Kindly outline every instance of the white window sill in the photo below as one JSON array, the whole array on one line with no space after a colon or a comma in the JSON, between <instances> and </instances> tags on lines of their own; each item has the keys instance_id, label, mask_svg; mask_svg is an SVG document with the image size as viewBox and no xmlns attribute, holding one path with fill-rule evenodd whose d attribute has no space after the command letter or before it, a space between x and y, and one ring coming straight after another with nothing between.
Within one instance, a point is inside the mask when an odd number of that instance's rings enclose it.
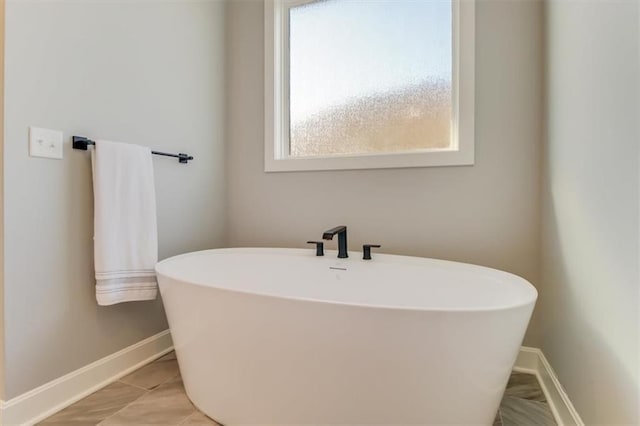
<instances>
[{"instance_id":1,"label":"white window sill","mask_svg":"<svg viewBox=\"0 0 640 426\"><path fill-rule=\"evenodd\" d=\"M472 148L465 151L451 150L434 150L419 152L377 154L359 154L355 156L306 157L275 159L268 154L265 159L265 172L319 171L336 170L378 169L397 168L433 167L448 166L466 166L474 164L474 153Z\"/></svg>"}]
</instances>

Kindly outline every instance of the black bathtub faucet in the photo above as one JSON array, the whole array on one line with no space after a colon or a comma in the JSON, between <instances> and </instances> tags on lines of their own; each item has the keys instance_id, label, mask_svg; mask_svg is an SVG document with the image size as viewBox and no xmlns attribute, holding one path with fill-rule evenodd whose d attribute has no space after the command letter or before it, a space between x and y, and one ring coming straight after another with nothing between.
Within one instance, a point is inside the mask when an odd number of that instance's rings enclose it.
<instances>
[{"instance_id":1,"label":"black bathtub faucet","mask_svg":"<svg viewBox=\"0 0 640 426\"><path fill-rule=\"evenodd\" d=\"M347 226L337 226L333 228L324 232L323 237L324 240L332 240L334 235L338 234L338 258L348 258L347 247Z\"/></svg>"}]
</instances>

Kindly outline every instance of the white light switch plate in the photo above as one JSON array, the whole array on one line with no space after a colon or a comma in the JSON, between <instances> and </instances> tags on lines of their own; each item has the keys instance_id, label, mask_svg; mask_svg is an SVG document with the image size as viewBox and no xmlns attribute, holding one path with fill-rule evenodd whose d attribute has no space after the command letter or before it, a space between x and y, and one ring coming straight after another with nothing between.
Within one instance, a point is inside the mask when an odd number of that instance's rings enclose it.
<instances>
[{"instance_id":1,"label":"white light switch plate","mask_svg":"<svg viewBox=\"0 0 640 426\"><path fill-rule=\"evenodd\" d=\"M33 157L40 157L58 159L63 159L63 132L59 131L34 127L29 127L29 154Z\"/></svg>"}]
</instances>

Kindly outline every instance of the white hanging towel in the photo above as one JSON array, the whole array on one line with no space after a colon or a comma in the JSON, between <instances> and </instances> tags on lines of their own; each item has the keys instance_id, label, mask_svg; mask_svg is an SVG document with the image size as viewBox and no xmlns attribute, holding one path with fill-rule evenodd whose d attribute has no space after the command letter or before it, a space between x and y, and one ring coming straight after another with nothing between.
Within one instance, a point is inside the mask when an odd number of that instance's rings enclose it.
<instances>
[{"instance_id":1,"label":"white hanging towel","mask_svg":"<svg viewBox=\"0 0 640 426\"><path fill-rule=\"evenodd\" d=\"M157 295L157 285L155 271L158 251L156 205L152 157L151 150L147 147L101 140L96 142L92 157L94 197L94 251L96 286L96 298L99 305L110 305L123 302L147 300L154 300Z\"/></svg>"}]
</instances>

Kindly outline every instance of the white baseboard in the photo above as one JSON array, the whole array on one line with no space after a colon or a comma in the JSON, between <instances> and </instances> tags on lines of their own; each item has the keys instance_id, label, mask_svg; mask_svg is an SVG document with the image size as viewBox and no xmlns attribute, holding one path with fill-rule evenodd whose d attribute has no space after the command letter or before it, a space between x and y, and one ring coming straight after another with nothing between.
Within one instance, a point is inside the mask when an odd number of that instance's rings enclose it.
<instances>
[{"instance_id":1,"label":"white baseboard","mask_svg":"<svg viewBox=\"0 0 640 426\"><path fill-rule=\"evenodd\" d=\"M172 340L168 329L144 340L43 385L8 401L0 401L0 424L8 426L24 425L29 426L44 419L79 400L167 353L172 349Z\"/></svg>"},{"instance_id":2,"label":"white baseboard","mask_svg":"<svg viewBox=\"0 0 640 426\"><path fill-rule=\"evenodd\" d=\"M540 349L522 346L513 370L529 373L536 375L550 406L552 412L559 426L584 426L584 424L563 388L548 361Z\"/></svg>"}]
</instances>

